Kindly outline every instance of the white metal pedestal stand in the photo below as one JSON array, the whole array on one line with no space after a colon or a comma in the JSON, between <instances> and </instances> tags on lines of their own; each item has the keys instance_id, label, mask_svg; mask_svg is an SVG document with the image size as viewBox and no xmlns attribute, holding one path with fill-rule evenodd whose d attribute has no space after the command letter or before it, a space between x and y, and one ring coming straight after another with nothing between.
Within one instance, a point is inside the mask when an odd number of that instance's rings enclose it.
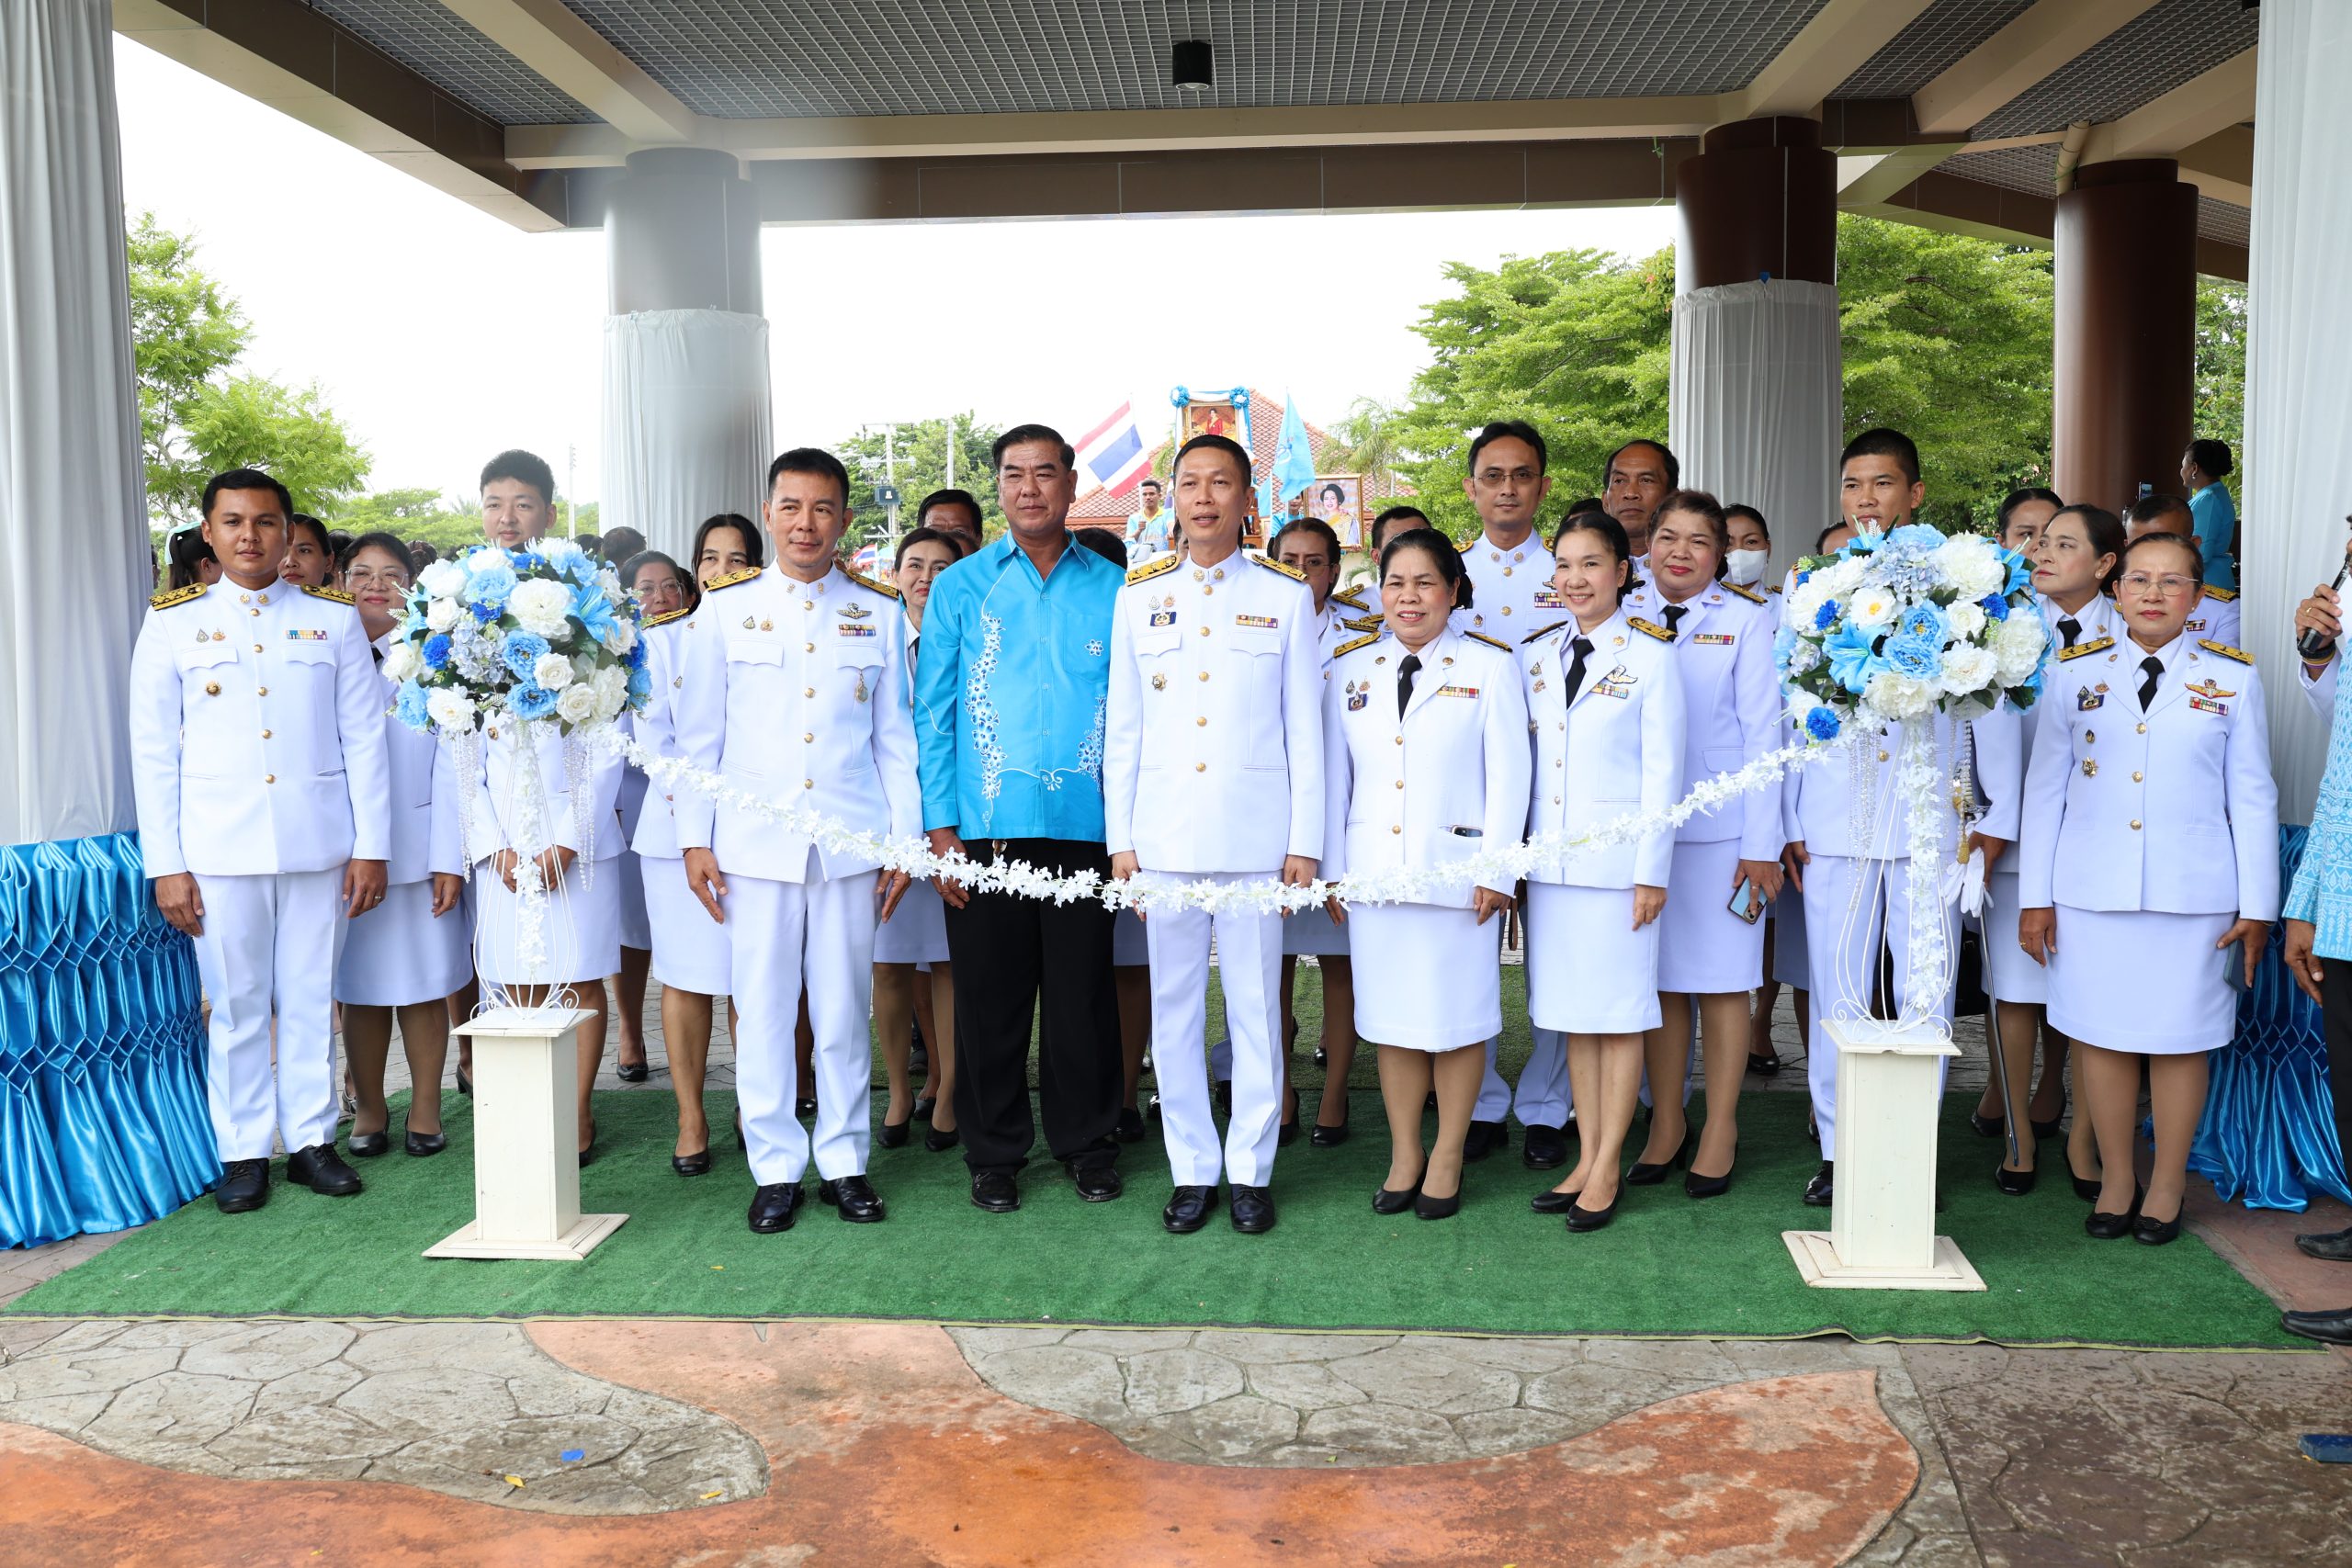
<instances>
[{"instance_id":1,"label":"white metal pedestal stand","mask_svg":"<svg viewBox=\"0 0 2352 1568\"><path fill-rule=\"evenodd\" d=\"M1784 1240L1807 1284L1819 1287L1894 1290L1984 1291L1985 1284L1950 1238L1934 1235L1939 1064L1960 1052L1938 1026L1824 1021L1838 1052L1835 1184L1830 1231L1784 1231Z\"/></svg>"},{"instance_id":2,"label":"white metal pedestal stand","mask_svg":"<svg viewBox=\"0 0 2352 1568\"><path fill-rule=\"evenodd\" d=\"M424 1253L428 1258L581 1260L627 1219L627 1214L581 1214L576 1130L578 1072L574 1029L591 1014L578 1010L551 1008L494 1010L451 1032L473 1040L476 1218Z\"/></svg>"}]
</instances>

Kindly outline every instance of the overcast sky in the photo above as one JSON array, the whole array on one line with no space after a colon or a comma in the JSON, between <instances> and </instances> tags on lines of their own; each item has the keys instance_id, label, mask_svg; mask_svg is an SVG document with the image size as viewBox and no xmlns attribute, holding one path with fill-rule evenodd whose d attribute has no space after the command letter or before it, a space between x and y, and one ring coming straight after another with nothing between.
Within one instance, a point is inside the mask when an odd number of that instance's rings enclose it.
<instances>
[{"instance_id":1,"label":"overcast sky","mask_svg":"<svg viewBox=\"0 0 2352 1568\"><path fill-rule=\"evenodd\" d=\"M1399 398L1426 356L1411 324L1444 290L1441 265L1587 245L1645 255L1671 241L1671 209L765 229L763 285L773 337L775 435L780 446L833 442L861 425L973 410L986 422L1046 421L1074 437L1130 400L1149 438L1167 427L1170 388L1254 385L1279 398L1289 390L1310 421L1334 423L1357 395ZM424 485L464 492L488 454L518 444L547 456L563 483L567 446L576 448L576 497L597 499L604 270L602 233L526 234L144 48L116 40L126 202L198 239L200 263L241 302L255 331L248 366L297 383L314 380L375 457L370 488Z\"/></svg>"}]
</instances>

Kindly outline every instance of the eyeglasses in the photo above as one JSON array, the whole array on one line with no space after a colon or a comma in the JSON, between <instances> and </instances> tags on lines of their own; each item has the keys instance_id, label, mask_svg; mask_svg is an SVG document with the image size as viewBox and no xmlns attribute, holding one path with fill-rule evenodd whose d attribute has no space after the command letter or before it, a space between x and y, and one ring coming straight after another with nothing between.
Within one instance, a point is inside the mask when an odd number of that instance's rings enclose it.
<instances>
[{"instance_id":1,"label":"eyeglasses","mask_svg":"<svg viewBox=\"0 0 2352 1568\"><path fill-rule=\"evenodd\" d=\"M363 565L356 565L345 569L344 575L346 584L356 585L363 584L375 585L379 583L387 587L407 588L410 580L406 573L391 568L379 569Z\"/></svg>"},{"instance_id":2,"label":"eyeglasses","mask_svg":"<svg viewBox=\"0 0 2352 1568\"><path fill-rule=\"evenodd\" d=\"M2145 595L2153 587L2165 597L2180 597L2188 594L2199 585L2195 578L2182 574L2168 574L2154 576L2145 572L2131 572L2120 578L2120 588L2136 594Z\"/></svg>"}]
</instances>

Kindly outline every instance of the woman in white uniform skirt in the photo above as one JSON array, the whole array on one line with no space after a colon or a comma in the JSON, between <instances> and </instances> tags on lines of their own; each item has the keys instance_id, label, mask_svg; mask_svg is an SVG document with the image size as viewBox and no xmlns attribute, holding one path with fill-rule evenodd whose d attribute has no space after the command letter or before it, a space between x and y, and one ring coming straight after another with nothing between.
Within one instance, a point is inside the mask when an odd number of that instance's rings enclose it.
<instances>
[{"instance_id":1,"label":"woman in white uniform skirt","mask_svg":"<svg viewBox=\"0 0 2352 1568\"><path fill-rule=\"evenodd\" d=\"M892 917L876 927L872 964L873 1020L886 1066L889 1098L874 1142L885 1149L905 1145L919 1111L928 1116L925 1149L936 1153L956 1147L960 1141L954 1116L955 1055L952 980L942 900L933 882L922 878L910 885ZM964 556L964 546L956 536L921 526L902 537L897 548L893 576L904 612L901 623L908 639L907 674L910 704L922 616L934 579ZM910 1077L911 1026L920 1020L931 1061L931 1079L920 1105L912 1094Z\"/></svg>"},{"instance_id":2,"label":"woman in white uniform skirt","mask_svg":"<svg viewBox=\"0 0 2352 1568\"><path fill-rule=\"evenodd\" d=\"M2038 1142L2058 1133L2065 1109L2069 1043L2046 1019L2047 971L2028 957L2018 941L2020 858L2008 852L1991 861L1983 935L1984 979L2003 1057L2004 1074L1992 1076L1970 1121L1979 1136L2003 1139L2015 1128L2019 1158L2002 1157L1993 1179L2004 1193L2021 1197L2034 1188ZM1997 514L2004 547L2026 552L2034 563L2033 584L2053 656L2074 645L2126 635L2110 592L2126 539L2116 514L2091 505L2065 507L2051 491L2027 488L2006 497ZM2020 714L2007 705L1974 726L1980 778L1997 758L2015 774L2009 787L2021 790L2037 731L2038 711ZM2088 1115L2079 1116L2067 1151L2075 1190L2086 1199L2096 1195L2098 1165ZM2043 1043L2040 1086L2033 1078L2037 1034ZM2015 1104L2004 1106L1999 1087L2005 1077Z\"/></svg>"},{"instance_id":3,"label":"woman in white uniform skirt","mask_svg":"<svg viewBox=\"0 0 2352 1568\"><path fill-rule=\"evenodd\" d=\"M2094 1125L2103 1179L2086 1232L2161 1246L2178 1235L2189 1148L2208 1094L2207 1052L2233 1039L2238 974L2250 988L2278 906L2277 806L2261 683L2249 655L2186 635L2183 626L2202 588L2200 558L2192 539L2150 534L2126 547L2116 598L2128 635L2080 643L2050 667L2023 805L2020 943L2049 967L2049 1020L2078 1045L2086 1111ZM2133 1146L2142 1059L2147 1066L2155 1148L2147 1191L2135 1190Z\"/></svg>"},{"instance_id":4,"label":"woman in white uniform skirt","mask_svg":"<svg viewBox=\"0 0 2352 1568\"><path fill-rule=\"evenodd\" d=\"M634 848L624 848L619 862L621 886L621 963L613 983L618 1008L616 1076L624 1082L644 1082L650 1076L641 1030L652 944L641 863ZM623 586L637 601L644 621L650 623L686 608L689 586L683 571L666 553L642 550L617 564ZM625 769L616 810L624 844L634 844L649 784L641 771ZM625 712L619 720L624 734L636 734L633 718Z\"/></svg>"},{"instance_id":5,"label":"woman in white uniform skirt","mask_svg":"<svg viewBox=\"0 0 2352 1568\"><path fill-rule=\"evenodd\" d=\"M356 1108L349 1142L354 1156L381 1156L390 1147L385 1077L395 1012L413 1086L401 1146L410 1156L432 1156L447 1146L440 1122L441 1081L449 1034L445 998L464 986L472 972L468 927L459 913L464 858L458 833L454 778L446 750L430 734L411 728L388 712L385 720L390 779L391 848L383 902L350 921L334 976ZM389 533L373 532L351 541L342 558L342 581L370 619L401 616L411 577L405 546ZM379 662L397 634L388 632L374 642Z\"/></svg>"},{"instance_id":6,"label":"woman in white uniform skirt","mask_svg":"<svg viewBox=\"0 0 2352 1568\"><path fill-rule=\"evenodd\" d=\"M1472 591L1457 550L1432 529L1397 531L1382 550L1380 581L1387 628L1340 645L1325 689L1326 837L1321 875L1329 880L1402 868L1439 867L1518 842L1528 788L1527 715L1511 651L1490 637L1450 629L1452 611L1470 605ZM1437 881L1415 902L1329 904L1329 913L1345 921L1358 965L1355 1026L1378 1050L1379 1075L1393 1146L1389 1172L1372 1203L1376 1213L1444 1218L1459 1211L1464 1147L1485 1066L1485 1043L1501 1031L1499 976L1488 919L1513 906L1510 883L1496 876L1491 886ZM1433 1084L1438 1100L1438 1137L1425 1155L1421 1138L1424 1104Z\"/></svg>"},{"instance_id":7,"label":"woman in white uniform skirt","mask_svg":"<svg viewBox=\"0 0 2352 1568\"><path fill-rule=\"evenodd\" d=\"M1661 1023L1647 1035L1645 1055L1654 1108L1645 1148L1626 1180L1649 1185L1687 1162L1686 1193L1697 1199L1726 1193L1736 1144L1736 1118L1749 1042L1749 994L1762 980L1763 909L1781 884L1782 828L1778 790L1759 790L1684 823L1675 836L1669 883L1677 891L1659 920L1657 974ZM1628 599L1628 613L1667 626L1683 697L1686 727L1679 798L1712 778L1738 771L1780 746L1786 720L1770 649L1778 617L1763 596L1723 582L1729 538L1724 510L1707 491L1678 491L1662 501L1654 517L1647 582ZM1682 1094L1695 998L1703 1050L1707 1113L1701 1146L1691 1154Z\"/></svg>"},{"instance_id":8,"label":"woman in white uniform skirt","mask_svg":"<svg viewBox=\"0 0 2352 1568\"><path fill-rule=\"evenodd\" d=\"M1554 586L1573 617L1531 636L1519 650L1535 750L1529 825L1530 836L1598 827L1627 815L1664 811L1681 796L1685 726L1679 679L1666 627L1622 610L1632 571L1623 525L1604 513L1584 513L1565 522L1554 543ZM1619 1161L1642 1079L1644 1034L1661 1024L1657 990L1658 919L1667 903L1675 835L1664 829L1634 842L1572 851L1535 868L1527 878L1527 972L1532 1022L1564 1032L1580 1134L1578 1161L1561 1184L1532 1201L1537 1213L1565 1213L1570 1231L1596 1230L1612 1219L1622 1191Z\"/></svg>"}]
</instances>

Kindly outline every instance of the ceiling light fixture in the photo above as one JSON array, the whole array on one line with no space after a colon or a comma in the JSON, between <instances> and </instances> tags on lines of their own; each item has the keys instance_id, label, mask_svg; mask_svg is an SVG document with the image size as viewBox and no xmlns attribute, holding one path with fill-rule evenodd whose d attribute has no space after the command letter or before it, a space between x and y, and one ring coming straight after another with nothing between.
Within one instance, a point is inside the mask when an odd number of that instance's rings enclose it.
<instances>
[{"instance_id":1,"label":"ceiling light fixture","mask_svg":"<svg viewBox=\"0 0 2352 1568\"><path fill-rule=\"evenodd\" d=\"M1178 40L1173 44L1171 58L1171 83L1179 89L1190 92L1204 92L1214 85L1213 45L1206 39Z\"/></svg>"}]
</instances>

